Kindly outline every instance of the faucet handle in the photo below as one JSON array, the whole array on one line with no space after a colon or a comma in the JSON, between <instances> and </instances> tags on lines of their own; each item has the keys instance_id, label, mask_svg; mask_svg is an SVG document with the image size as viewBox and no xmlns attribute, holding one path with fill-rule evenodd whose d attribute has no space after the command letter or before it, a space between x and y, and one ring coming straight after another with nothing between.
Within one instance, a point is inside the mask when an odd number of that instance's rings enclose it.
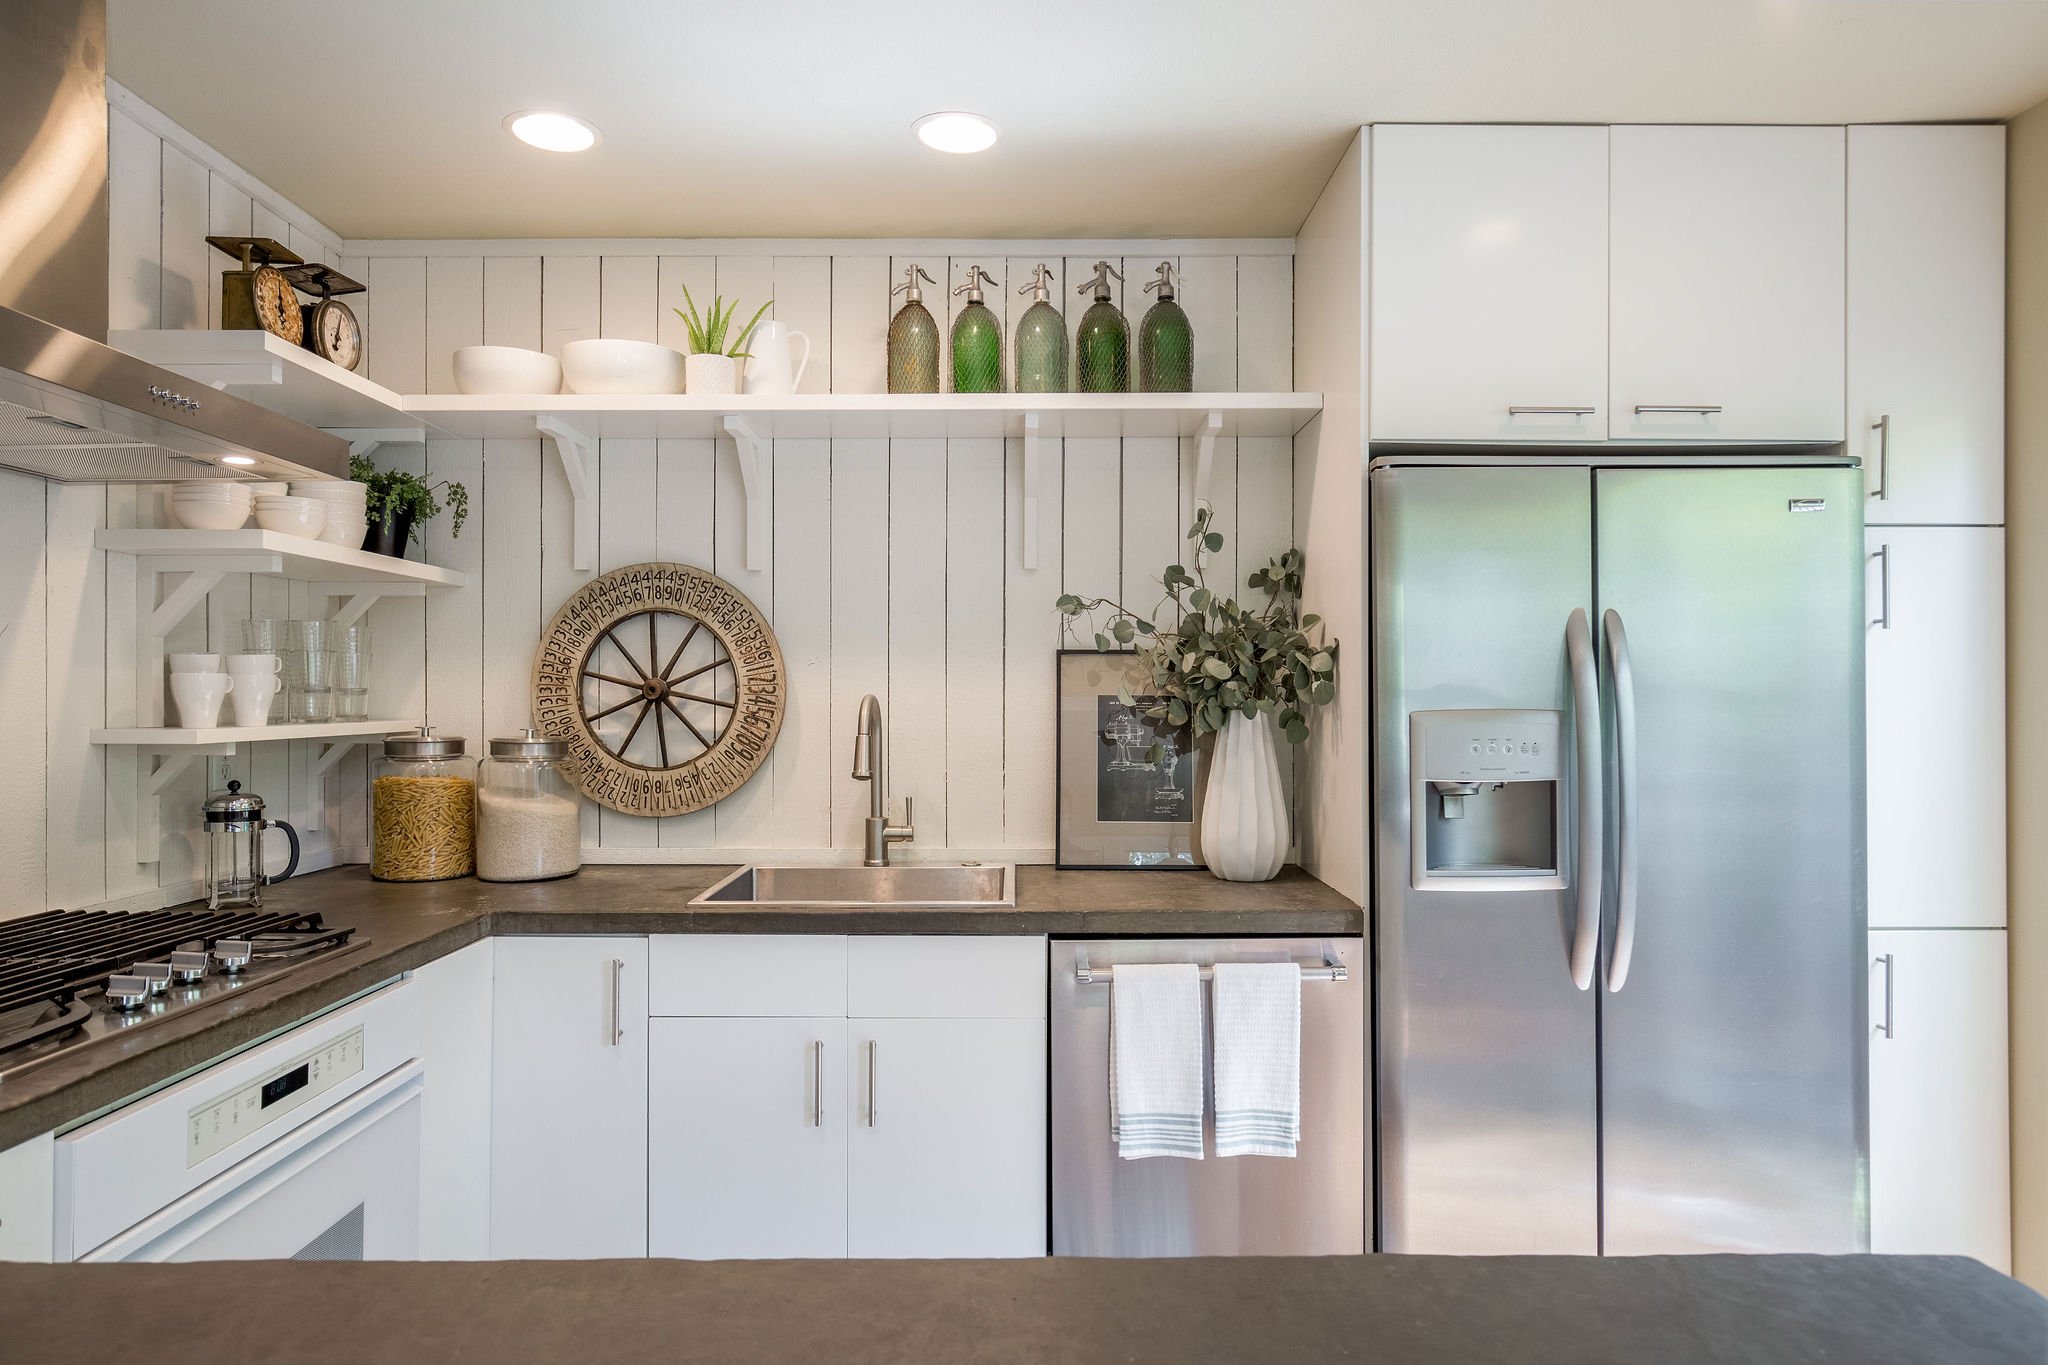
<instances>
[{"instance_id":1,"label":"faucet handle","mask_svg":"<svg viewBox=\"0 0 2048 1365\"><path fill-rule=\"evenodd\" d=\"M887 837L900 842L908 842L914 840L915 834L914 809L914 798L907 795L904 799L904 817L902 825L887 831Z\"/></svg>"}]
</instances>

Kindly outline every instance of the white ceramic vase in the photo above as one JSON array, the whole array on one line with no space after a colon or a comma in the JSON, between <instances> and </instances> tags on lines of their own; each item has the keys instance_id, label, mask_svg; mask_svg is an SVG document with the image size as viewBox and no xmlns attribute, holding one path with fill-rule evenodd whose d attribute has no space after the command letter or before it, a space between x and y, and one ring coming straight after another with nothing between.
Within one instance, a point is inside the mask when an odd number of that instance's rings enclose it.
<instances>
[{"instance_id":1,"label":"white ceramic vase","mask_svg":"<svg viewBox=\"0 0 2048 1365\"><path fill-rule=\"evenodd\" d=\"M1271 714L1261 713L1249 719L1234 711L1214 738L1207 774L1199 830L1205 863L1215 876L1227 881L1254 882L1272 879L1283 865L1291 838L1290 817L1278 761L1276 731Z\"/></svg>"},{"instance_id":2,"label":"white ceramic vase","mask_svg":"<svg viewBox=\"0 0 2048 1365\"><path fill-rule=\"evenodd\" d=\"M688 355L685 362L685 392L695 396L723 396L737 393L738 364L732 357L720 354L701 353Z\"/></svg>"}]
</instances>

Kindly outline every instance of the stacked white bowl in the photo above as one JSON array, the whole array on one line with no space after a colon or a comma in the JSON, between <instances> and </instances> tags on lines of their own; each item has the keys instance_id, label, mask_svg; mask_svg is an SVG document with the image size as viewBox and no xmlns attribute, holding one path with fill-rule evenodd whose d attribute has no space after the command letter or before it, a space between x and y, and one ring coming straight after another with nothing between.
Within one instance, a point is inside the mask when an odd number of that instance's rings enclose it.
<instances>
[{"instance_id":1,"label":"stacked white bowl","mask_svg":"<svg viewBox=\"0 0 2048 1365\"><path fill-rule=\"evenodd\" d=\"M321 502L326 506L326 522L318 537L323 542L354 548L360 547L367 533L366 497L367 489L363 483L347 480L318 480L314 481L296 481L291 484L291 495Z\"/></svg>"},{"instance_id":2,"label":"stacked white bowl","mask_svg":"<svg viewBox=\"0 0 2048 1365\"><path fill-rule=\"evenodd\" d=\"M170 497L170 515L181 527L204 530L231 530L243 526L249 518L252 505L250 486L240 483L208 480L178 483L172 486Z\"/></svg>"},{"instance_id":3,"label":"stacked white bowl","mask_svg":"<svg viewBox=\"0 0 2048 1365\"><path fill-rule=\"evenodd\" d=\"M288 495L263 495L254 498L254 513L258 526L265 530L290 534L312 539L319 538L327 523L328 505L324 500Z\"/></svg>"}]
</instances>

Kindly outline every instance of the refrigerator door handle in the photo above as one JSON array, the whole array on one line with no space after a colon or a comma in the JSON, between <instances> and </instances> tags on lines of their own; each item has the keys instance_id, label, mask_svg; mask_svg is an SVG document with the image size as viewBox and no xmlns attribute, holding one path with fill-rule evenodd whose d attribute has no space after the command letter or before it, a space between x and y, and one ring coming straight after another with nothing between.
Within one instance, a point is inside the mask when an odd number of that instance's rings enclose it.
<instances>
[{"instance_id":1,"label":"refrigerator door handle","mask_svg":"<svg viewBox=\"0 0 2048 1365\"><path fill-rule=\"evenodd\" d=\"M1615 609L1608 609L1603 617L1615 698L1618 827L1616 832L1618 877L1616 930L1607 983L1608 992L1619 992L1626 981L1632 957L1637 914L1639 790L1637 780L1635 705L1631 658L1623 620Z\"/></svg>"},{"instance_id":2,"label":"refrigerator door handle","mask_svg":"<svg viewBox=\"0 0 2048 1365\"><path fill-rule=\"evenodd\" d=\"M1595 973L1602 901L1604 804L1601 777L1603 764L1600 695L1594 648L1585 610L1578 607L1567 620L1566 639L1573 685L1577 800L1576 914L1569 968L1576 988L1589 990Z\"/></svg>"}]
</instances>

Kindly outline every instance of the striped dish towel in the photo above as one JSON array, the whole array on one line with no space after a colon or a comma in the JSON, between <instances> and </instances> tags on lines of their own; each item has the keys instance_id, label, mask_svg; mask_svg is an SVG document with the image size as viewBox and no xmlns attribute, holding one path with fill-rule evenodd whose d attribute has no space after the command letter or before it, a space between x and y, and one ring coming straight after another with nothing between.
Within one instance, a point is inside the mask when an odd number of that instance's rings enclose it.
<instances>
[{"instance_id":1,"label":"striped dish towel","mask_svg":"<svg viewBox=\"0 0 2048 1365\"><path fill-rule=\"evenodd\" d=\"M1111 1136L1124 1160L1162 1156L1203 1159L1203 1044L1202 991L1199 970L1194 964L1116 965L1111 985L1110 1076Z\"/></svg>"},{"instance_id":2,"label":"striped dish towel","mask_svg":"<svg viewBox=\"0 0 2048 1365\"><path fill-rule=\"evenodd\" d=\"M1301 978L1298 963L1218 963L1214 969L1216 1150L1219 1157L1254 1155L1294 1158L1300 1134L1300 1034Z\"/></svg>"}]
</instances>

